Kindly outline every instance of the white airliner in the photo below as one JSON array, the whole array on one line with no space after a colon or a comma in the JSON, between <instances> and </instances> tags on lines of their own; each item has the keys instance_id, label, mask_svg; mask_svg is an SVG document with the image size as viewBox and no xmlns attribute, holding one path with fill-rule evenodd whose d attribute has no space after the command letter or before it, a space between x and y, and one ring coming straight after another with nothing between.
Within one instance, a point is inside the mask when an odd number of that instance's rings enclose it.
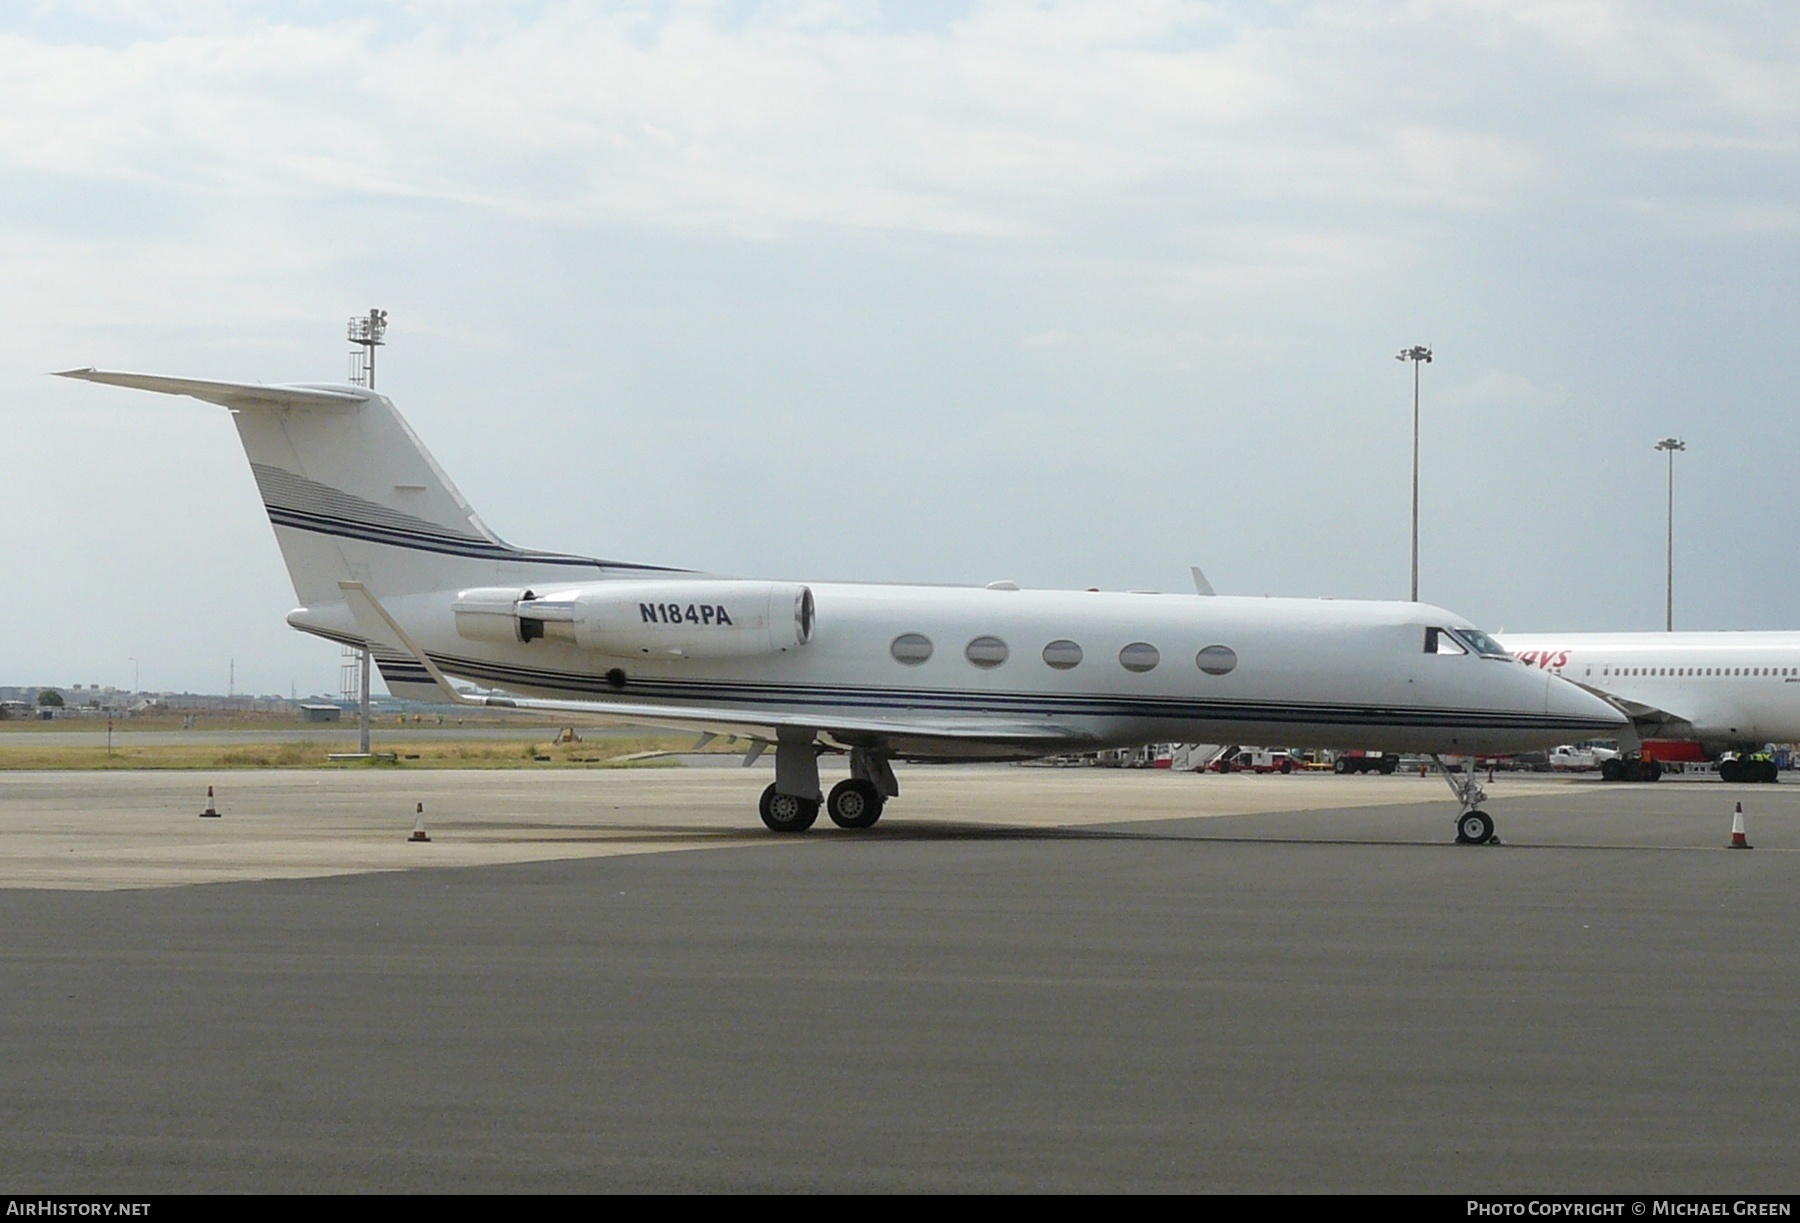
<instances>
[{"instance_id":1,"label":"white airliner","mask_svg":"<svg viewBox=\"0 0 1800 1223\"><path fill-rule=\"evenodd\" d=\"M1504 647L1527 666L1568 679L1606 697L1630 716L1633 727L1618 737L1628 753L1602 772L1610 780L1657 780L1665 762L1706 762L1727 753L1749 754L1765 744L1800 742L1800 631L1660 632L1504 635ZM1726 781L1776 781L1774 763L1765 760L1727 760L1720 773Z\"/></svg>"},{"instance_id":2,"label":"white airliner","mask_svg":"<svg viewBox=\"0 0 1800 1223\"><path fill-rule=\"evenodd\" d=\"M81 369L62 376L197 398L230 408L301 605L286 618L297 629L372 651L390 691L401 697L598 715L747 737L747 763L773 744L777 771L759 806L769 829L804 831L823 806L840 827L870 827L899 790L891 761L1007 760L1158 742L1287 743L1453 754L1531 751L1575 738L1621 734L1627 721L1612 705L1551 674L1517 666L1492 640L1449 611L1423 604L1065 591L745 580L510 546L483 525L384 395L342 385L248 385ZM1494 833L1475 779L1444 774L1459 799L1458 840L1486 843ZM850 778L821 795L818 755L847 753ZM450 676L518 696L470 696L451 687Z\"/></svg>"}]
</instances>

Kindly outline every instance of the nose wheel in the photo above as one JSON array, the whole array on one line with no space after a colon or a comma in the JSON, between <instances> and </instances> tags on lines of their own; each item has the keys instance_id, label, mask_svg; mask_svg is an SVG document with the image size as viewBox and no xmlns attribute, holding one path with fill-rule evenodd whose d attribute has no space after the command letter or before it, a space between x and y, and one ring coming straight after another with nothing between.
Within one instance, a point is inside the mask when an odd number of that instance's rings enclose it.
<instances>
[{"instance_id":1,"label":"nose wheel","mask_svg":"<svg viewBox=\"0 0 1800 1223\"><path fill-rule=\"evenodd\" d=\"M1460 815L1457 822L1457 842L1463 844L1485 844L1496 839L1494 822L1487 814L1478 810L1473 810Z\"/></svg>"}]
</instances>

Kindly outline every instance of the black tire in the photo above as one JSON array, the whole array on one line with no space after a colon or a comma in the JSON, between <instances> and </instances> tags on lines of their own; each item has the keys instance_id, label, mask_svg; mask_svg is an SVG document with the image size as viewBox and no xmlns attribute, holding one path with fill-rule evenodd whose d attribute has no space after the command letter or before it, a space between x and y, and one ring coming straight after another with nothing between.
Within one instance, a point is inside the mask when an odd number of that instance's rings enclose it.
<instances>
[{"instance_id":1,"label":"black tire","mask_svg":"<svg viewBox=\"0 0 1800 1223\"><path fill-rule=\"evenodd\" d=\"M1291 760L1284 759L1279 766L1279 771L1284 775L1292 773L1294 767Z\"/></svg>"},{"instance_id":2,"label":"black tire","mask_svg":"<svg viewBox=\"0 0 1800 1223\"><path fill-rule=\"evenodd\" d=\"M787 833L799 833L808 830L816 820L820 805L817 801L779 794L772 782L764 791L759 804L759 813L766 826L773 831Z\"/></svg>"},{"instance_id":3,"label":"black tire","mask_svg":"<svg viewBox=\"0 0 1800 1223\"><path fill-rule=\"evenodd\" d=\"M1618 782L1624 779L1624 765L1618 758L1610 758L1602 761L1600 769L1602 780L1606 782Z\"/></svg>"},{"instance_id":4,"label":"black tire","mask_svg":"<svg viewBox=\"0 0 1800 1223\"><path fill-rule=\"evenodd\" d=\"M1398 764L1398 760L1393 758L1384 758L1378 766L1379 772L1383 775L1392 775L1396 770Z\"/></svg>"},{"instance_id":5,"label":"black tire","mask_svg":"<svg viewBox=\"0 0 1800 1223\"><path fill-rule=\"evenodd\" d=\"M1465 813L1459 817L1457 824L1457 842L1463 844L1485 844L1494 838L1494 823L1490 816L1478 810Z\"/></svg>"},{"instance_id":6,"label":"black tire","mask_svg":"<svg viewBox=\"0 0 1800 1223\"><path fill-rule=\"evenodd\" d=\"M1654 760L1641 762L1641 779L1647 782L1654 782L1659 781L1663 773L1661 762Z\"/></svg>"},{"instance_id":7,"label":"black tire","mask_svg":"<svg viewBox=\"0 0 1800 1223\"><path fill-rule=\"evenodd\" d=\"M861 829L873 826L882 814L885 798L873 784L863 779L848 779L835 785L827 797L825 809L832 822L844 829Z\"/></svg>"},{"instance_id":8,"label":"black tire","mask_svg":"<svg viewBox=\"0 0 1800 1223\"><path fill-rule=\"evenodd\" d=\"M1769 784L1774 784L1778 782L1778 771L1774 761L1761 761L1757 763L1758 769L1758 781Z\"/></svg>"},{"instance_id":9,"label":"black tire","mask_svg":"<svg viewBox=\"0 0 1800 1223\"><path fill-rule=\"evenodd\" d=\"M1351 762L1346 758L1339 757L1334 763L1334 773L1341 775L1348 775L1352 769Z\"/></svg>"},{"instance_id":10,"label":"black tire","mask_svg":"<svg viewBox=\"0 0 1800 1223\"><path fill-rule=\"evenodd\" d=\"M1718 768L1718 775L1722 781L1732 784L1737 784L1743 781L1743 767L1741 762L1735 759L1721 762Z\"/></svg>"}]
</instances>

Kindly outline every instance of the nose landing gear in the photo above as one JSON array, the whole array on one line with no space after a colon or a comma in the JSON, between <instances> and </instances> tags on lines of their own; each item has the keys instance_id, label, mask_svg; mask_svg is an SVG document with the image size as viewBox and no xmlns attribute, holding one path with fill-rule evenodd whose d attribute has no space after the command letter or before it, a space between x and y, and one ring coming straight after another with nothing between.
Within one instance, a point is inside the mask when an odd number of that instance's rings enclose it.
<instances>
[{"instance_id":1,"label":"nose landing gear","mask_svg":"<svg viewBox=\"0 0 1800 1223\"><path fill-rule=\"evenodd\" d=\"M1500 843L1492 818L1478 808L1486 801L1487 796L1477 780L1472 760L1467 776L1452 774L1438 755L1433 754L1431 758L1439 772L1451 789L1459 805L1459 812L1456 822L1456 843L1476 845Z\"/></svg>"}]
</instances>

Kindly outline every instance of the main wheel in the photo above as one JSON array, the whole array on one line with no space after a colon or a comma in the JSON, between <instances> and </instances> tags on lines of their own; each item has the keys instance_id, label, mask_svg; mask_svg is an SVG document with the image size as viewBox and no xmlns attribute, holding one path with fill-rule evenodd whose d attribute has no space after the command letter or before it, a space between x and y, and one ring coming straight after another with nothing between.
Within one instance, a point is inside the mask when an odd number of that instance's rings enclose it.
<instances>
[{"instance_id":1,"label":"main wheel","mask_svg":"<svg viewBox=\"0 0 1800 1223\"><path fill-rule=\"evenodd\" d=\"M1641 763L1641 779L1648 782L1660 781L1663 771L1660 761L1650 760Z\"/></svg>"},{"instance_id":2,"label":"main wheel","mask_svg":"<svg viewBox=\"0 0 1800 1223\"><path fill-rule=\"evenodd\" d=\"M1383 775L1392 775L1396 770L1397 760L1384 757L1378 767L1379 772Z\"/></svg>"},{"instance_id":3,"label":"main wheel","mask_svg":"<svg viewBox=\"0 0 1800 1223\"><path fill-rule=\"evenodd\" d=\"M1457 825L1457 842L1464 844L1485 844L1494 838L1494 822L1489 816L1478 810L1465 813L1459 817Z\"/></svg>"},{"instance_id":4,"label":"main wheel","mask_svg":"<svg viewBox=\"0 0 1800 1223\"><path fill-rule=\"evenodd\" d=\"M858 829L872 827L882 815L885 798L873 784L863 779L855 778L839 782L830 792L826 801L826 811L833 823L844 829Z\"/></svg>"},{"instance_id":5,"label":"main wheel","mask_svg":"<svg viewBox=\"0 0 1800 1223\"><path fill-rule=\"evenodd\" d=\"M1618 758L1609 758L1601 762L1600 772L1603 781L1610 782L1617 782L1623 780L1624 774L1624 765Z\"/></svg>"},{"instance_id":6,"label":"main wheel","mask_svg":"<svg viewBox=\"0 0 1800 1223\"><path fill-rule=\"evenodd\" d=\"M1734 759L1721 762L1718 768L1718 774L1721 780L1728 783L1736 784L1742 781L1743 766L1739 760Z\"/></svg>"},{"instance_id":7,"label":"main wheel","mask_svg":"<svg viewBox=\"0 0 1800 1223\"><path fill-rule=\"evenodd\" d=\"M816 820L820 804L816 801L779 793L772 782L764 791L759 803L759 813L767 828L777 832L803 832L810 828Z\"/></svg>"}]
</instances>

